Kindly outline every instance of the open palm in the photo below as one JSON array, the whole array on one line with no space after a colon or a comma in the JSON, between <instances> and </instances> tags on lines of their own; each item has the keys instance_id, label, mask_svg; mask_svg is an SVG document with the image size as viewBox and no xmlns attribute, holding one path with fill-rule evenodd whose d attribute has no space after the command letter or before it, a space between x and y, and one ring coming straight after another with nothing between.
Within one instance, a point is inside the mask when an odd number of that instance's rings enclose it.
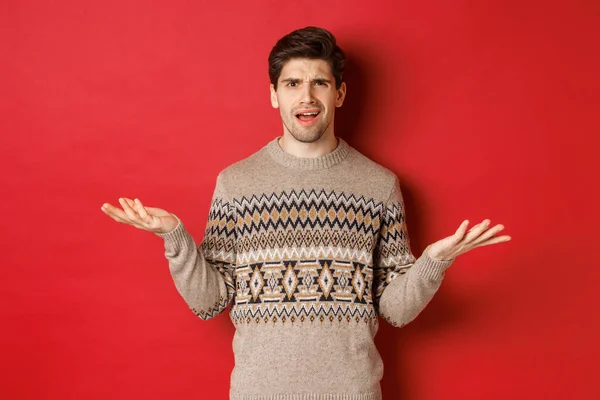
<instances>
[{"instance_id":1,"label":"open palm","mask_svg":"<svg viewBox=\"0 0 600 400\"><path fill-rule=\"evenodd\" d=\"M178 223L178 219L172 214L165 210L158 208L144 206L139 199L132 200L127 198L120 198L119 201L123 209L115 207L108 203L103 204L101 208L103 212L118 222L135 226L137 228L156 233L165 233L174 229Z\"/></svg>"},{"instance_id":2,"label":"open palm","mask_svg":"<svg viewBox=\"0 0 600 400\"><path fill-rule=\"evenodd\" d=\"M486 219L474 226L467 232L468 220L463 221L453 236L449 236L434 243L429 246L427 252L431 258L442 260L450 260L475 248L478 247L505 242L511 240L511 237L507 235L499 236L494 235L504 229L504 226L500 224L488 229L491 220Z\"/></svg>"}]
</instances>

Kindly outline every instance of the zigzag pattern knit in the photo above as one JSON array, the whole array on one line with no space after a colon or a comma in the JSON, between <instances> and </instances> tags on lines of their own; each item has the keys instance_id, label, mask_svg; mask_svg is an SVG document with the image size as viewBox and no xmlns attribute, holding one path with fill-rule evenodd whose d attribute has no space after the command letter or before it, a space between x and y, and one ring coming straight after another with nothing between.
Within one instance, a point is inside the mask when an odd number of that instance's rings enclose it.
<instances>
[{"instance_id":1,"label":"zigzag pattern knit","mask_svg":"<svg viewBox=\"0 0 600 400\"><path fill-rule=\"evenodd\" d=\"M229 315L236 328L233 343L235 366L231 376L230 398L234 400L376 400L381 399L380 381L383 375L383 364L373 340L378 329L378 314L394 326L403 326L415 318L431 299L441 284L445 271L453 261L432 260L425 252L418 260L411 253L400 186L396 175L362 155L341 139L333 152L318 158L298 158L284 152L279 146L277 137L253 155L225 169L218 177L203 241L198 246L180 221L172 232L161 234L175 285L193 312L203 319L215 318L230 305Z\"/></svg>"}]
</instances>

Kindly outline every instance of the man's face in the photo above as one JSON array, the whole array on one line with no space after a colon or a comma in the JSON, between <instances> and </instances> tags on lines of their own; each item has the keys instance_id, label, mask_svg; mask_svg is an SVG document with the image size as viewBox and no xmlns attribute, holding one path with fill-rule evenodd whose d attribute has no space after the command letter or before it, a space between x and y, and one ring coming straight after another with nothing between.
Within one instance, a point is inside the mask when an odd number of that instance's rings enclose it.
<instances>
[{"instance_id":1,"label":"man's face","mask_svg":"<svg viewBox=\"0 0 600 400\"><path fill-rule=\"evenodd\" d=\"M337 90L335 86L335 80L332 74L331 69L327 61L318 59L294 58L285 63L278 80L277 92L272 84L270 86L272 107L279 108L285 131L299 141L309 143L317 141L326 133L333 135L333 131L335 107L340 107L343 103L346 91L346 86L343 82Z\"/></svg>"}]
</instances>

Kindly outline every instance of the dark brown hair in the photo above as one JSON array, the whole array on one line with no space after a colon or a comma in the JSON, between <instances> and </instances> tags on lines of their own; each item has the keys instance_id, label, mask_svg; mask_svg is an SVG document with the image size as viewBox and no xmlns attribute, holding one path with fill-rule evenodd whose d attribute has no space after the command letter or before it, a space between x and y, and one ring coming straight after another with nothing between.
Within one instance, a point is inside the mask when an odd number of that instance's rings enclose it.
<instances>
[{"instance_id":1,"label":"dark brown hair","mask_svg":"<svg viewBox=\"0 0 600 400\"><path fill-rule=\"evenodd\" d=\"M327 61L330 65L332 74L335 78L336 88L338 90L344 78L344 73L345 55L339 46L337 46L335 36L328 31L322 28L309 26L294 31L281 38L272 49L269 55L269 75L270 81L274 86L277 91L277 81L286 62L293 58L298 58L321 59Z\"/></svg>"}]
</instances>

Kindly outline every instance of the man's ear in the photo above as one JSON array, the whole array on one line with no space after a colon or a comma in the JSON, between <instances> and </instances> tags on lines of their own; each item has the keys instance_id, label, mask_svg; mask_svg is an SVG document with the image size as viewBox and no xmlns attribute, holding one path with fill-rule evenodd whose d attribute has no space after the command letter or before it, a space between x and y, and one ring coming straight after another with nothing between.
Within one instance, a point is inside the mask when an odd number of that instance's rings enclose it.
<instances>
[{"instance_id":1,"label":"man's ear","mask_svg":"<svg viewBox=\"0 0 600 400\"><path fill-rule=\"evenodd\" d=\"M342 82L339 89L337 89L336 99L335 104L336 107L341 107L344 101L346 94L346 83Z\"/></svg>"},{"instance_id":2,"label":"man's ear","mask_svg":"<svg viewBox=\"0 0 600 400\"><path fill-rule=\"evenodd\" d=\"M279 107L278 102L276 91L273 84L270 84L271 102L273 108L277 108Z\"/></svg>"}]
</instances>

